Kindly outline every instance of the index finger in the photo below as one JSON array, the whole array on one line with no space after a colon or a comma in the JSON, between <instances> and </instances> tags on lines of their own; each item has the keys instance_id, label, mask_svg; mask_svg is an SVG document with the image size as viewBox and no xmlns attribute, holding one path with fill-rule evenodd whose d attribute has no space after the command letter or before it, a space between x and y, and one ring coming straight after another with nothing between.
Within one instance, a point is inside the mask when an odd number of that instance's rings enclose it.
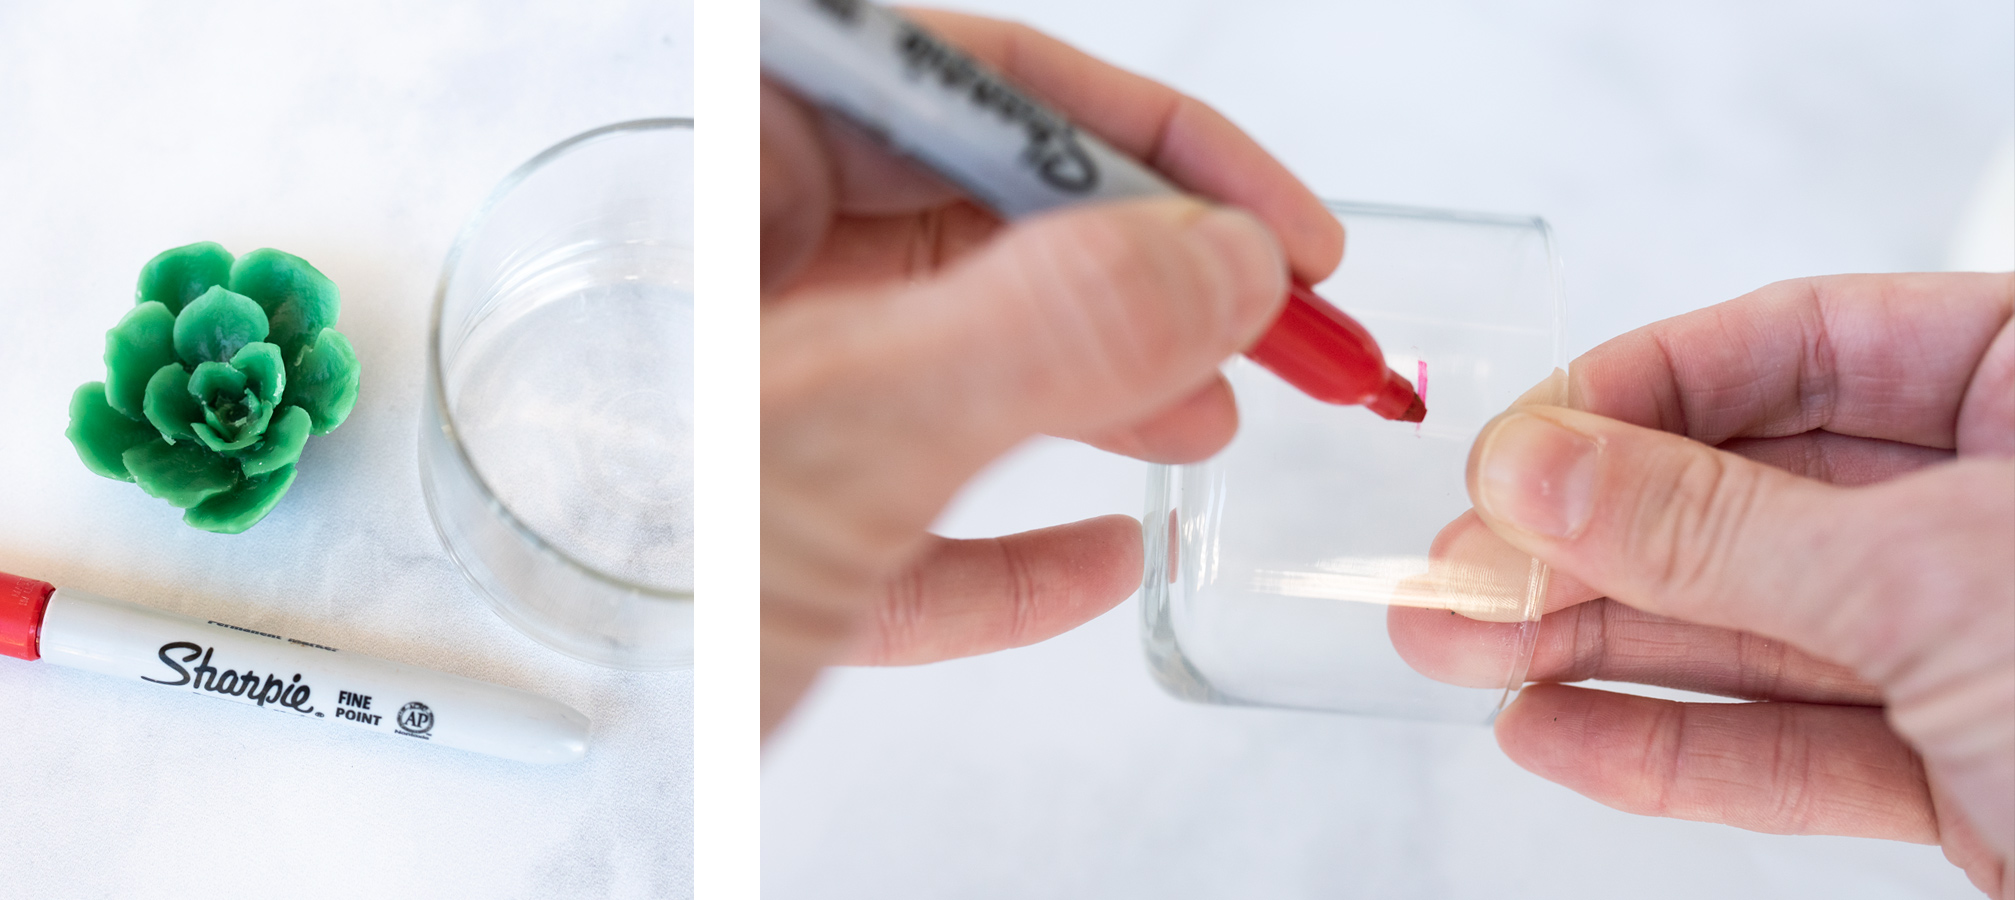
<instances>
[{"instance_id":1,"label":"index finger","mask_svg":"<svg viewBox=\"0 0 2015 900\"><path fill-rule=\"evenodd\" d=\"M2008 388L2015 371L2015 274L1844 275L1779 282L1729 302L1655 323L1605 343L1577 360L1570 369L1570 405L1599 415L1679 434L1713 445L1729 439L1778 437L1818 430L1945 449L1959 447L1961 412L1987 426L2015 420L2015 393Z\"/></svg>"},{"instance_id":2,"label":"index finger","mask_svg":"<svg viewBox=\"0 0 2015 900\"><path fill-rule=\"evenodd\" d=\"M1240 129L1210 107L1165 85L1106 63L1025 25L936 10L904 10L906 14L994 68L1086 129L1198 195L1248 210L1267 224L1284 247L1294 273L1312 285L1328 276L1342 257L1344 237L1342 226L1298 179Z\"/></svg>"}]
</instances>

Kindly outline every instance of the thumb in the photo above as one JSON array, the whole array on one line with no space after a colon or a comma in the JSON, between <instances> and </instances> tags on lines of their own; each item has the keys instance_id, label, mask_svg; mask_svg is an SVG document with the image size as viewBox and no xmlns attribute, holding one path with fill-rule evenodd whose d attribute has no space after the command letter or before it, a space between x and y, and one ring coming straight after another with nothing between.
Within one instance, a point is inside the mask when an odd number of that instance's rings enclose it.
<instances>
[{"instance_id":1,"label":"thumb","mask_svg":"<svg viewBox=\"0 0 2015 900\"><path fill-rule=\"evenodd\" d=\"M1891 723L1953 789L1972 821L1997 848L2015 848L2015 812L2005 802L2015 784L2015 574L2007 564L2015 539L2015 459L1964 457L1871 486L1845 488L1822 484L1681 437L1573 410L1532 405L1505 414L1484 428L1472 451L1467 479L1478 513L1499 537L1618 601L1656 614L1762 634L1847 666L1885 689Z\"/></svg>"},{"instance_id":2,"label":"thumb","mask_svg":"<svg viewBox=\"0 0 2015 900\"><path fill-rule=\"evenodd\" d=\"M1520 549L1618 601L1653 613L1771 636L1840 662L1854 664L1840 626L1864 618L1840 606L1859 592L1846 589L1866 535L1851 519L1850 491L1801 478L1671 433L1559 407L1527 406L1506 413L1485 427L1471 450L1467 483L1478 514L1493 531Z\"/></svg>"},{"instance_id":3,"label":"thumb","mask_svg":"<svg viewBox=\"0 0 2015 900\"><path fill-rule=\"evenodd\" d=\"M1213 381L1218 363L1252 343L1277 315L1285 296L1287 264L1273 235L1247 212L1180 198L1130 202L1048 216L1017 225L977 256L932 282L915 288L897 303L931 378L952 379L959 389L934 393L952 403L940 411L944 438L972 440L986 457L1034 433L1074 434L1131 424L1178 403Z\"/></svg>"}]
</instances>

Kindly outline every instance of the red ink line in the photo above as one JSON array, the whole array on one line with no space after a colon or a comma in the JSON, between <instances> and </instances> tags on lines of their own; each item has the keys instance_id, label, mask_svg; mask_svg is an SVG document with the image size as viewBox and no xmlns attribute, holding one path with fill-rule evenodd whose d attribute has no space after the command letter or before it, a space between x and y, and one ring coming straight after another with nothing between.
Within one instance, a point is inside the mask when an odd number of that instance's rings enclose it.
<instances>
[{"instance_id":1,"label":"red ink line","mask_svg":"<svg viewBox=\"0 0 2015 900\"><path fill-rule=\"evenodd\" d=\"M1422 405L1425 406L1428 387L1428 366L1425 359L1417 360L1417 369L1416 392ZM1420 422L1416 422L1416 432L1418 435L1421 426Z\"/></svg>"}]
</instances>

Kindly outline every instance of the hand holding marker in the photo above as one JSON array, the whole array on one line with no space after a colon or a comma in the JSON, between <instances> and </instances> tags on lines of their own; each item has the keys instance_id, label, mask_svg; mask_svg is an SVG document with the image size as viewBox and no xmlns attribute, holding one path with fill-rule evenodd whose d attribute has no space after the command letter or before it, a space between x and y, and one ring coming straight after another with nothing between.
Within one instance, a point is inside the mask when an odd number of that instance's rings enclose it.
<instances>
[{"instance_id":1,"label":"hand holding marker","mask_svg":"<svg viewBox=\"0 0 2015 900\"><path fill-rule=\"evenodd\" d=\"M329 647L212 621L205 621L0 573L0 655L36 660L224 698L269 709L524 762L561 764L585 757L589 722L584 715L555 701L497 685L344 652Z\"/></svg>"},{"instance_id":2,"label":"hand holding marker","mask_svg":"<svg viewBox=\"0 0 2015 900\"><path fill-rule=\"evenodd\" d=\"M761 58L765 74L821 106L837 112L955 184L1005 219L1015 219L1082 203L1179 194L1178 190L1152 171L1087 134L1005 82L1003 78L897 13L861 0L762 0ZM1342 405L1362 404L1386 418L1419 423L1427 410L1405 377L1387 368L1376 344L1362 327L1297 280L1281 317L1245 355L1316 399Z\"/></svg>"}]
</instances>

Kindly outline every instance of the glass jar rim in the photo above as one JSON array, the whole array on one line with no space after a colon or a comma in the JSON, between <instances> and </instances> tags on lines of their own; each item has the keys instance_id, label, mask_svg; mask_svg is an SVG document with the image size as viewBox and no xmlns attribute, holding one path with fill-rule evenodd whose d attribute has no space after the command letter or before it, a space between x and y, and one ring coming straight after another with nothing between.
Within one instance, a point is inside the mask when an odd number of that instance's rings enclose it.
<instances>
[{"instance_id":1,"label":"glass jar rim","mask_svg":"<svg viewBox=\"0 0 2015 900\"><path fill-rule=\"evenodd\" d=\"M533 529L505 504L474 462L461 439L451 404L448 400L441 348L443 320L448 290L465 250L486 224L497 206L533 175L567 154L607 138L642 133L693 129L692 117L660 117L623 121L594 128L558 142L516 167L488 193L483 201L460 229L445 259L433 299L427 339L427 367L428 389L439 417L447 443L453 449L457 463L465 470L504 523L536 552L548 555L588 578L641 597L658 601L692 603L694 591L667 589L610 574L564 550Z\"/></svg>"}]
</instances>

